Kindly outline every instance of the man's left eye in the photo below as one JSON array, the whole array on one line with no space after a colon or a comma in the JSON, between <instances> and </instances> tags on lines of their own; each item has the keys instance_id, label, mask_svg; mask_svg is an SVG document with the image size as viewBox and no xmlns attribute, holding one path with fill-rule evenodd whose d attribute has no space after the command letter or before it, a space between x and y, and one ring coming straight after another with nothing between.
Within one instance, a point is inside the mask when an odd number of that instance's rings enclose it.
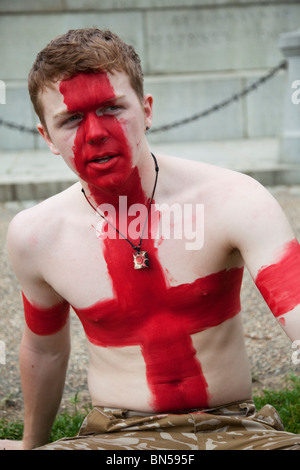
<instances>
[{"instance_id":1,"label":"man's left eye","mask_svg":"<svg viewBox=\"0 0 300 470\"><path fill-rule=\"evenodd\" d=\"M110 105L102 108L97 109L96 112L97 116L100 116L109 113L113 113L119 110L120 108L120 106L116 105Z\"/></svg>"},{"instance_id":2,"label":"man's left eye","mask_svg":"<svg viewBox=\"0 0 300 470\"><path fill-rule=\"evenodd\" d=\"M109 105L111 106L107 106L105 109L105 110L110 111L116 111L122 108L120 107L122 106L116 105Z\"/></svg>"},{"instance_id":3,"label":"man's left eye","mask_svg":"<svg viewBox=\"0 0 300 470\"><path fill-rule=\"evenodd\" d=\"M68 117L68 122L72 122L77 120L81 118L81 116L77 114L78 115L74 115L69 118Z\"/></svg>"}]
</instances>

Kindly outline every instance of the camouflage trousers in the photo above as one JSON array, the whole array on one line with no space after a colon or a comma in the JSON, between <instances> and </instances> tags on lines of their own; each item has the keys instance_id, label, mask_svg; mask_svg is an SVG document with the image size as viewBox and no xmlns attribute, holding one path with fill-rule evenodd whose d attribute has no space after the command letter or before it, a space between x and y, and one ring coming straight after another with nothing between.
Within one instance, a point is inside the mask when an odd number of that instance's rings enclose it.
<instances>
[{"instance_id":1,"label":"camouflage trousers","mask_svg":"<svg viewBox=\"0 0 300 470\"><path fill-rule=\"evenodd\" d=\"M249 400L211 409L180 414L154 414L99 407L95 407L85 419L78 434L72 438L64 438L55 442L39 448L38 450L183 450L191 451L196 450L300 450L300 435L285 432L278 413L272 406L267 405L257 412L253 401Z\"/></svg>"}]
</instances>

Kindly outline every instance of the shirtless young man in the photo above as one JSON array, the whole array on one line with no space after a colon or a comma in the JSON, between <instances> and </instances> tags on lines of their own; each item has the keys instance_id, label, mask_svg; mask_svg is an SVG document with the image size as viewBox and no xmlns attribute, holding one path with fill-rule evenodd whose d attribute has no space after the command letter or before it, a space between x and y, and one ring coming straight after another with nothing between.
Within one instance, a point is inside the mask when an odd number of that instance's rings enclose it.
<instances>
[{"instance_id":1,"label":"shirtless young man","mask_svg":"<svg viewBox=\"0 0 300 470\"><path fill-rule=\"evenodd\" d=\"M285 216L277 203L262 186L247 176L213 166L163 155L152 155L145 134L152 121L152 96L143 94L143 79L138 57L112 33L89 29L70 32L54 41L39 54L29 76L30 93L41 123L37 127L53 153L61 156L78 177L79 182L57 195L17 215L11 223L8 235L8 247L12 264L22 289L26 322L20 353L20 364L25 406L24 434L22 442L1 441L0 446L10 448L159 449L190 449L295 448L300 445L300 436L282 432L275 410L267 408L256 414L251 398L251 377L243 336L239 296L244 264L246 266L280 325L292 341L300 339L300 248ZM63 391L70 347L69 332L69 309L71 305L79 317L87 336L90 358L88 377L93 410L78 437L46 446ZM158 236L160 224L160 204L170 208L178 202L181 206L202 204L204 208L204 244L196 249L188 249L184 230L182 238L165 236L173 222ZM133 253L148 252L149 264L142 258L142 269L134 269ZM139 231L134 203L147 209ZM194 223L192 214L183 221L191 230ZM119 196L126 197L127 210L120 202ZM114 208L114 218L105 208ZM96 212L101 209L105 220Z\"/></svg>"}]
</instances>

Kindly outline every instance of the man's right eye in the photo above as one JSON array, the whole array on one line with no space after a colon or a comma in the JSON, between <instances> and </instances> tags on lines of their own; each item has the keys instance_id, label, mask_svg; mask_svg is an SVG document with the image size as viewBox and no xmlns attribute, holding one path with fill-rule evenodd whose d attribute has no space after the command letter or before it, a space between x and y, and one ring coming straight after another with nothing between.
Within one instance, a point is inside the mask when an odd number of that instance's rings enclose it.
<instances>
[{"instance_id":1,"label":"man's right eye","mask_svg":"<svg viewBox=\"0 0 300 470\"><path fill-rule=\"evenodd\" d=\"M77 115L74 115L68 118L67 121L68 122L73 122L79 119L81 119L81 116L79 114L75 114Z\"/></svg>"}]
</instances>

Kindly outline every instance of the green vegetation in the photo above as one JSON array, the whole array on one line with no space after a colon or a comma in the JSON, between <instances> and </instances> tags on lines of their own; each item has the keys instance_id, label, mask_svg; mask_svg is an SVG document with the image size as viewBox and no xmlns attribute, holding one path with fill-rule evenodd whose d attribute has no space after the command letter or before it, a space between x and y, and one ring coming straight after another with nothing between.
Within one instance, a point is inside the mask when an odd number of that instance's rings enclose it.
<instances>
[{"instance_id":1,"label":"green vegetation","mask_svg":"<svg viewBox=\"0 0 300 470\"><path fill-rule=\"evenodd\" d=\"M79 409L79 405L80 401L76 393L75 398L70 400L71 408L69 411L64 411L58 414L55 420L50 437L51 442L55 441L64 437L70 437L76 435L85 417L91 409L90 407L86 407L83 409ZM4 419L0 419L0 439L6 439L21 440L23 433L23 422L17 421L13 422Z\"/></svg>"},{"instance_id":2,"label":"green vegetation","mask_svg":"<svg viewBox=\"0 0 300 470\"><path fill-rule=\"evenodd\" d=\"M273 405L277 410L283 422L286 431L294 433L300 433L300 377L293 375L288 380L286 388L279 390L265 390L259 395L254 395L254 401L258 410L267 404ZM71 401L72 407L71 411L66 411L58 414L54 424L51 436L51 442L61 438L76 435L83 420L89 410L87 409L84 411L78 409L78 405L79 401L77 396ZM22 422L8 422L4 419L0 419L0 438L20 440L22 438L23 426Z\"/></svg>"},{"instance_id":3,"label":"green vegetation","mask_svg":"<svg viewBox=\"0 0 300 470\"><path fill-rule=\"evenodd\" d=\"M300 376L291 375L287 381L287 387L281 390L264 390L262 394L258 396L254 396L254 400L257 410L268 404L274 406L278 412L280 416L286 431L298 434L300 434Z\"/></svg>"}]
</instances>

